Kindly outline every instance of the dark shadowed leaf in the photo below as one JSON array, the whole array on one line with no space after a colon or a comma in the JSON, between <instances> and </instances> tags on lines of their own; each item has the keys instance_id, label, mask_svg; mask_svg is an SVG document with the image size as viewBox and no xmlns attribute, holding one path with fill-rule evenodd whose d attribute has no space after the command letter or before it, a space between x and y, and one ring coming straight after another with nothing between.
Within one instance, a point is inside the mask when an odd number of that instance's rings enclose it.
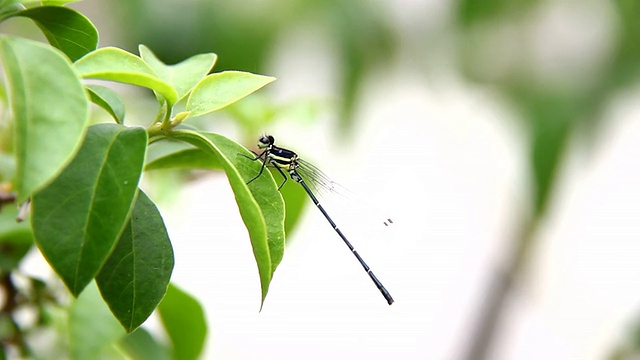
<instances>
[{"instance_id":1,"label":"dark shadowed leaf","mask_svg":"<svg viewBox=\"0 0 640 360\"><path fill-rule=\"evenodd\" d=\"M154 203L140 190L129 220L115 248L103 266L96 278L97 283L103 297L118 320L127 331L131 332L140 326L155 309L163 297L169 283L174 263L173 252L169 238L161 216Z\"/></svg>"},{"instance_id":2,"label":"dark shadowed leaf","mask_svg":"<svg viewBox=\"0 0 640 360\"><path fill-rule=\"evenodd\" d=\"M129 128L114 124L100 124L90 127L82 146L76 157L50 185L34 195L32 206L32 222L36 243L50 264L60 276L71 292L77 296L88 283L94 278L114 247L125 225L134 201L146 151L147 133L143 128Z\"/></svg>"},{"instance_id":3,"label":"dark shadowed leaf","mask_svg":"<svg viewBox=\"0 0 640 360\"><path fill-rule=\"evenodd\" d=\"M91 22L83 15L70 8L57 6L43 6L41 7L34 7L20 12L14 15L30 18L38 25L51 45L62 50L73 62L87 53L96 49L98 42L98 34L97 30Z\"/></svg>"},{"instance_id":4,"label":"dark shadowed leaf","mask_svg":"<svg viewBox=\"0 0 640 360\"><path fill-rule=\"evenodd\" d=\"M202 169L219 170L223 168L216 157L211 156L211 154L197 148L185 149L174 152L158 158L149 163L145 166L145 170L172 169L178 168L187 169Z\"/></svg>"}]
</instances>

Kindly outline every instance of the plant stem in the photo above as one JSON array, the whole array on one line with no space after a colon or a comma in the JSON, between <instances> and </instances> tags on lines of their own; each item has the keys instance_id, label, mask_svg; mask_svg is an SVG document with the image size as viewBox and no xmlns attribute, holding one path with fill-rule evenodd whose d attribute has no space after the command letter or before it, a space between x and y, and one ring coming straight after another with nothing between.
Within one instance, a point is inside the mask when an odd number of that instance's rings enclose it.
<instances>
[{"instance_id":1,"label":"plant stem","mask_svg":"<svg viewBox=\"0 0 640 360\"><path fill-rule=\"evenodd\" d=\"M505 262L504 266L498 267L494 273L484 301L479 312L479 319L471 333L471 344L461 359L468 360L478 360L487 359L495 341L495 336L500 325L505 311L505 302L513 292L531 253L539 222L537 217L527 216L518 230L513 250Z\"/></svg>"}]
</instances>

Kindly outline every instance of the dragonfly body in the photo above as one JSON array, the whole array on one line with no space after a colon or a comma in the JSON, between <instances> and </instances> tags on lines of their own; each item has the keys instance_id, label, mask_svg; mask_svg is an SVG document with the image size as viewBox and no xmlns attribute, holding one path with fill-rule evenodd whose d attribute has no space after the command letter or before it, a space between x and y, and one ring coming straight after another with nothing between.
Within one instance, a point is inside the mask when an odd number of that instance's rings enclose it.
<instances>
[{"instance_id":1,"label":"dragonfly body","mask_svg":"<svg viewBox=\"0 0 640 360\"><path fill-rule=\"evenodd\" d=\"M279 187L279 190L286 183L287 179L284 171L288 172L290 178L300 184L318 209L319 209L332 227L348 247L358 260L388 303L390 305L394 302L393 298L383 285L376 277L371 270L335 223L321 204L298 171L301 163L297 154L293 151L275 146L275 140L271 135L261 137L258 142L258 147L264 151L255 157L250 159L254 161L258 160L262 160L262 166L258 174L246 183L250 183L262 175L265 167L270 165L276 168L283 177L283 181Z\"/></svg>"}]
</instances>

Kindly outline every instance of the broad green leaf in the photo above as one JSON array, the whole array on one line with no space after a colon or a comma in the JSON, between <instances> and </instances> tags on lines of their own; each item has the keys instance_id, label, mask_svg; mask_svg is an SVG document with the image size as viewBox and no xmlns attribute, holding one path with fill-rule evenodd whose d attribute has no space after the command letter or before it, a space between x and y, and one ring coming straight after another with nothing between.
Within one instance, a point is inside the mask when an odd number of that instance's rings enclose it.
<instances>
[{"instance_id":1,"label":"broad green leaf","mask_svg":"<svg viewBox=\"0 0 640 360\"><path fill-rule=\"evenodd\" d=\"M178 95L175 89L169 84L159 78L155 73L141 58L121 49L112 47L105 47L92 52L75 62L75 68L80 73L83 78L88 78L108 80L140 86L150 88L163 96L171 106L177 101Z\"/></svg>"},{"instance_id":2,"label":"broad green leaf","mask_svg":"<svg viewBox=\"0 0 640 360\"><path fill-rule=\"evenodd\" d=\"M284 251L284 203L271 174L267 171L248 186L246 182L259 173L261 164L257 161L253 161L241 155L254 156L242 146L222 136L212 133L183 130L177 130L172 133L175 138L187 142L216 157L223 167L234 192L241 216L248 231L259 272L262 290L262 302L264 302L273 273L280 262Z\"/></svg>"},{"instance_id":3,"label":"broad green leaf","mask_svg":"<svg viewBox=\"0 0 640 360\"><path fill-rule=\"evenodd\" d=\"M9 89L11 107L15 121L15 152L17 160L15 187L21 202L56 176L70 160L79 147L89 119L89 103L79 78L72 68L68 60L60 53L47 45L25 39L2 36L0 40L0 52Z\"/></svg>"},{"instance_id":4,"label":"broad green leaf","mask_svg":"<svg viewBox=\"0 0 640 360\"><path fill-rule=\"evenodd\" d=\"M150 49L143 45L139 45L139 50L141 58L155 71L159 78L172 85L176 90L178 94L178 99L182 98L191 91L195 85L211 71L217 59L217 55L213 53L209 53L196 55L175 65L166 65L157 58Z\"/></svg>"},{"instance_id":5,"label":"broad green leaf","mask_svg":"<svg viewBox=\"0 0 640 360\"><path fill-rule=\"evenodd\" d=\"M162 299L167 289L174 263L173 252L169 238L161 216L154 203L149 199L145 193L140 190L138 196L127 225L115 248L103 266L96 278L97 283L103 297L113 313L125 329L130 332L137 328L150 316Z\"/></svg>"},{"instance_id":6,"label":"broad green leaf","mask_svg":"<svg viewBox=\"0 0 640 360\"><path fill-rule=\"evenodd\" d=\"M145 171L163 169L173 169L177 168L188 169L199 169L220 170L222 167L218 160L209 153L197 148L190 149L184 149L166 155L149 162L145 167Z\"/></svg>"},{"instance_id":7,"label":"broad green leaf","mask_svg":"<svg viewBox=\"0 0 640 360\"><path fill-rule=\"evenodd\" d=\"M69 343L71 358L76 360L106 358L104 355L111 353L112 344L125 336L125 332L120 325L115 319L100 296L95 284L91 283L73 303L69 311Z\"/></svg>"},{"instance_id":8,"label":"broad green leaf","mask_svg":"<svg viewBox=\"0 0 640 360\"><path fill-rule=\"evenodd\" d=\"M147 138L145 129L136 127L130 128L114 124L99 124L90 127L82 146L76 157L51 184L33 196L32 203L32 225L37 245L49 263L60 276L73 295L77 296L88 283L95 277L114 247L124 228L134 202L145 156Z\"/></svg>"},{"instance_id":9,"label":"broad green leaf","mask_svg":"<svg viewBox=\"0 0 640 360\"><path fill-rule=\"evenodd\" d=\"M128 335L121 341L121 345L124 350L132 359L139 360L145 360L149 359L160 360L171 360L171 353L164 345L160 343L147 331L143 328L139 328Z\"/></svg>"},{"instance_id":10,"label":"broad green leaf","mask_svg":"<svg viewBox=\"0 0 640 360\"><path fill-rule=\"evenodd\" d=\"M51 45L61 50L73 61L78 59L87 53L96 49L98 42L98 34L97 30L91 22L83 15L70 8L57 6L42 6L28 9L15 14L15 16L20 16L29 18L33 20L43 32L45 36Z\"/></svg>"},{"instance_id":11,"label":"broad green leaf","mask_svg":"<svg viewBox=\"0 0 640 360\"><path fill-rule=\"evenodd\" d=\"M107 111L119 125L124 123L125 112L124 103L121 97L114 91L107 87L98 85L87 85L86 87L88 91L92 102L98 105Z\"/></svg>"},{"instance_id":12,"label":"broad green leaf","mask_svg":"<svg viewBox=\"0 0 640 360\"><path fill-rule=\"evenodd\" d=\"M199 116L220 109L241 99L256 91L266 85L275 80L275 78L271 77L236 71L226 71L209 75L198 83L189 96L185 110L191 112L191 116Z\"/></svg>"},{"instance_id":13,"label":"broad green leaf","mask_svg":"<svg viewBox=\"0 0 640 360\"><path fill-rule=\"evenodd\" d=\"M16 207L9 205L3 206L0 212L0 273L10 272L16 268L33 244L33 234L29 225L27 222L16 223L18 212Z\"/></svg>"},{"instance_id":14,"label":"broad green leaf","mask_svg":"<svg viewBox=\"0 0 640 360\"><path fill-rule=\"evenodd\" d=\"M207 326L203 308L198 301L171 283L163 300L158 307L160 317L166 331L173 345L173 358L184 360L198 359L204 347L207 333Z\"/></svg>"}]
</instances>

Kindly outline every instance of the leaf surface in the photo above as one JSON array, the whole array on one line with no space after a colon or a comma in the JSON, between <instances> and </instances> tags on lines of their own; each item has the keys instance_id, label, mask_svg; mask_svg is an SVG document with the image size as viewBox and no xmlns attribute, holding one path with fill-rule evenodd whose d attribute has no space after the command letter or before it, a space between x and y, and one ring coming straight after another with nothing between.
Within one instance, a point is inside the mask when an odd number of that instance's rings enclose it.
<instances>
[{"instance_id":1,"label":"leaf surface","mask_svg":"<svg viewBox=\"0 0 640 360\"><path fill-rule=\"evenodd\" d=\"M45 257L62 279L73 295L77 296L91 280L95 277L115 245L125 225L133 205L146 151L147 134L145 130L137 127L129 128L115 124L99 124L90 127L80 150L75 158L51 184L33 196L32 209L32 226L37 244Z\"/></svg>"}]
</instances>

